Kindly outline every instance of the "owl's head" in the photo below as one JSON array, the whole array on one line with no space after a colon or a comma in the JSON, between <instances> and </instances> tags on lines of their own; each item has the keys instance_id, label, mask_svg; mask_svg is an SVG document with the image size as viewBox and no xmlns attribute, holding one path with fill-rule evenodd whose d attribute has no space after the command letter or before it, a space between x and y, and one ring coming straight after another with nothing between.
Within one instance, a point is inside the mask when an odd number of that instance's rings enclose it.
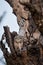
<instances>
[{"instance_id":1,"label":"owl's head","mask_svg":"<svg viewBox=\"0 0 43 65\"><path fill-rule=\"evenodd\" d=\"M21 50L23 46L23 37L18 35L19 36L15 36L14 40L14 44L15 50L16 52L21 51Z\"/></svg>"}]
</instances>

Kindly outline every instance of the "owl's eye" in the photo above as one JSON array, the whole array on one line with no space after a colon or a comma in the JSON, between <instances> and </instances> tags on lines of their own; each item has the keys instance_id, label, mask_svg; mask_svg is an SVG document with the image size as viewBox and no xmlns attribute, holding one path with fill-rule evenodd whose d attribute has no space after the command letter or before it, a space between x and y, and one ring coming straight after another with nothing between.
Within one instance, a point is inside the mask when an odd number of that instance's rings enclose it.
<instances>
[{"instance_id":1,"label":"owl's eye","mask_svg":"<svg viewBox=\"0 0 43 65\"><path fill-rule=\"evenodd\" d=\"M14 42L19 43L17 41Z\"/></svg>"},{"instance_id":2,"label":"owl's eye","mask_svg":"<svg viewBox=\"0 0 43 65\"><path fill-rule=\"evenodd\" d=\"M19 42L22 43L22 41Z\"/></svg>"}]
</instances>

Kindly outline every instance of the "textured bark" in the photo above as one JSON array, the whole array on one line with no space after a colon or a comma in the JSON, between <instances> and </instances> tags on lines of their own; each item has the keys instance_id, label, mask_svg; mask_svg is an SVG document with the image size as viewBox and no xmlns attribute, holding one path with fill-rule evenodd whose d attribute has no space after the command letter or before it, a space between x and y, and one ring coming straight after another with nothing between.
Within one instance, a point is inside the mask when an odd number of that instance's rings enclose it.
<instances>
[{"instance_id":1,"label":"textured bark","mask_svg":"<svg viewBox=\"0 0 43 65\"><path fill-rule=\"evenodd\" d=\"M3 52L7 65L43 65L43 1L41 0L6 0L10 5L13 9L13 13L17 16L17 22L20 28L19 30L19 34L16 33L18 32L13 32L11 33L8 26L4 26L4 32L6 40L7 43L10 48L11 52L10 54L5 47L4 43L3 45L3 40L4 36L2 36L2 40L0 42L0 46Z\"/></svg>"}]
</instances>

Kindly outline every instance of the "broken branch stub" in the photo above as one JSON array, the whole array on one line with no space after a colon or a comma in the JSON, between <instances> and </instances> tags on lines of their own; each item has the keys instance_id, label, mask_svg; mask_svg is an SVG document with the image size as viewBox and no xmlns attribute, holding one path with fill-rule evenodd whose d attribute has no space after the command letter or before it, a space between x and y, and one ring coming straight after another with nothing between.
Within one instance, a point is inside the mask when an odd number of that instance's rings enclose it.
<instances>
[{"instance_id":1,"label":"broken branch stub","mask_svg":"<svg viewBox=\"0 0 43 65\"><path fill-rule=\"evenodd\" d=\"M14 53L14 51L12 41L11 34L8 26L4 26L4 30L6 39L6 41L8 44L10 48L12 53Z\"/></svg>"}]
</instances>

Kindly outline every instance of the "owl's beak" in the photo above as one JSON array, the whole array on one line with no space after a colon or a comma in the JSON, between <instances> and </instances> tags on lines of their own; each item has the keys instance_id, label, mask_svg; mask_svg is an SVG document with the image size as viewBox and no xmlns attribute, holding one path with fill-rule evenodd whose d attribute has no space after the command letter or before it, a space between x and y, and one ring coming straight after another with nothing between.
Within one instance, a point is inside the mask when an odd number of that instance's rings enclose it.
<instances>
[{"instance_id":1,"label":"owl's beak","mask_svg":"<svg viewBox=\"0 0 43 65\"><path fill-rule=\"evenodd\" d=\"M19 48L21 51L21 44L19 42Z\"/></svg>"}]
</instances>

